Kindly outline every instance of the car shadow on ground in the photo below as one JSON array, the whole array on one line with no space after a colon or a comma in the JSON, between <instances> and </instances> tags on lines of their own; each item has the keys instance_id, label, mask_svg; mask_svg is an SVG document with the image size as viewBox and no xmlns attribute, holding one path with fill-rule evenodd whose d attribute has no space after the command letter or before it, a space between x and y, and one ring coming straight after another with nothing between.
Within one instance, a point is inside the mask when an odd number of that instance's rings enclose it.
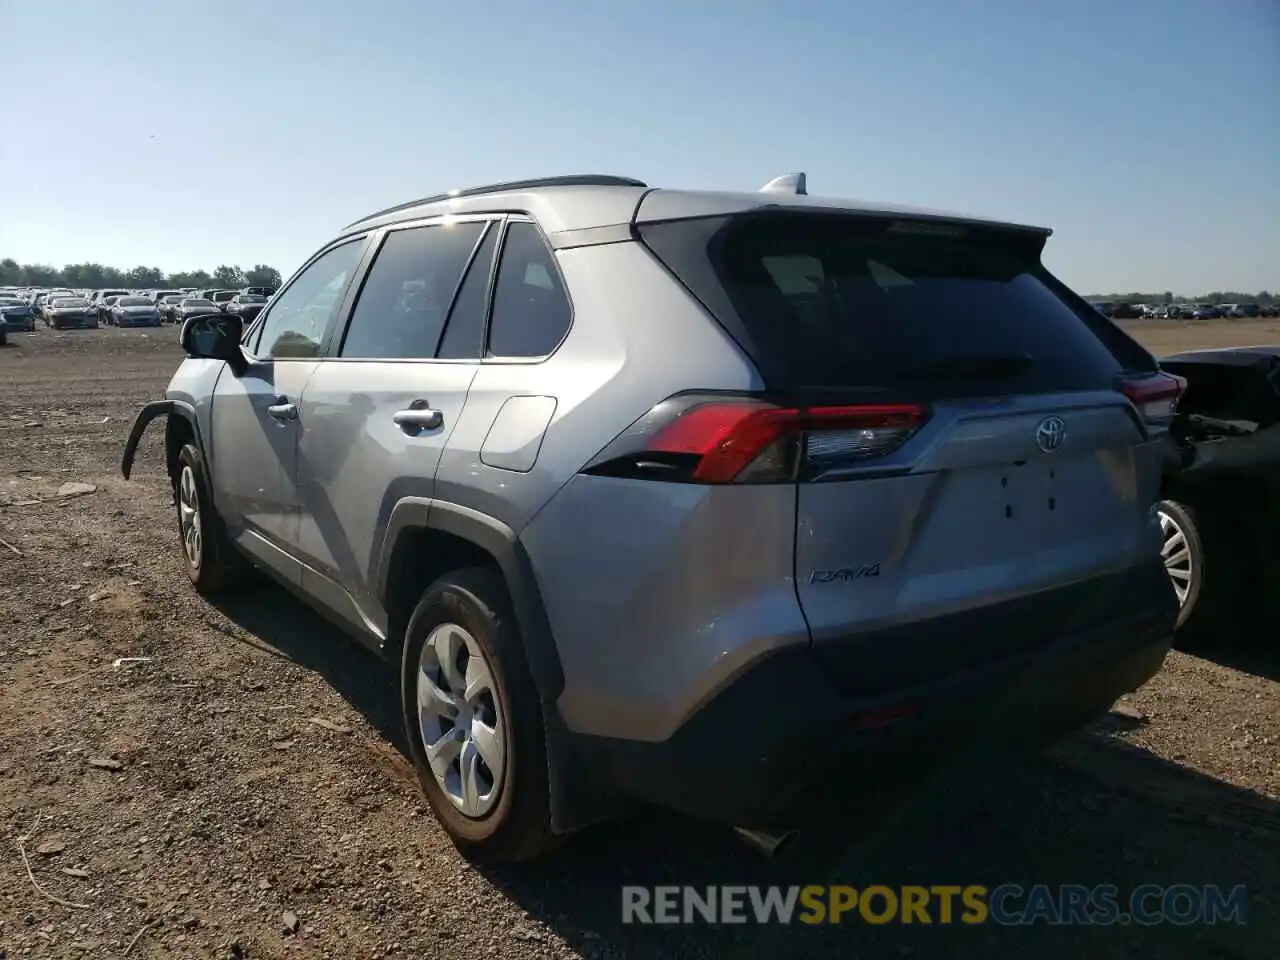
<instances>
[{"instance_id":1,"label":"car shadow on ground","mask_svg":"<svg viewBox=\"0 0 1280 960\"><path fill-rule=\"evenodd\" d=\"M1177 642L1176 647L1181 651L1226 667L1280 683L1280 629L1280 613L1273 613L1266 617L1250 618L1232 628L1224 628L1214 636Z\"/></svg>"},{"instance_id":2,"label":"car shadow on ground","mask_svg":"<svg viewBox=\"0 0 1280 960\"><path fill-rule=\"evenodd\" d=\"M281 656L319 675L350 704L390 743L407 759L408 753L399 712L399 695L394 673L378 655L356 642L312 609L279 587L263 578L245 585L245 589L214 599L213 606L255 638L249 645Z\"/></svg>"},{"instance_id":3,"label":"car shadow on ground","mask_svg":"<svg viewBox=\"0 0 1280 960\"><path fill-rule=\"evenodd\" d=\"M1047 754L995 768L953 773L886 814L853 810L842 824L811 825L792 853L771 861L742 842L727 828L651 811L583 832L560 851L535 864L482 871L495 887L584 956L828 957L863 956L1034 956L1038 959L1089 957L1270 958L1280 942L1280 873L1280 805L1134 748L1112 735L1130 724L1114 713ZM943 923L935 905L932 924L870 923L854 910L837 925L772 924L668 925L623 922L623 887L758 885L960 885L1115 884L1122 898L1141 884L1246 886L1249 899L1247 923L1064 926L979 924ZM319 674L404 755L394 676L385 664L284 591L266 583L216 605L238 625L294 662Z\"/></svg>"}]
</instances>

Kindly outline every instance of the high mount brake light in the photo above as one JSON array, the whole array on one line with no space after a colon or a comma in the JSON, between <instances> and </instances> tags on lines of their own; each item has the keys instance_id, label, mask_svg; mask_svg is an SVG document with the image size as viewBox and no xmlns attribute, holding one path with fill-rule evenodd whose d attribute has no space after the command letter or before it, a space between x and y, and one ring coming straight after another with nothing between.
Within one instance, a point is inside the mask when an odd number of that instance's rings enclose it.
<instances>
[{"instance_id":1,"label":"high mount brake light","mask_svg":"<svg viewBox=\"0 0 1280 960\"><path fill-rule=\"evenodd\" d=\"M1144 420L1154 422L1166 422L1172 419L1176 410L1177 404L1187 387L1186 378L1163 372L1137 378L1126 378L1120 382L1120 390L1133 404Z\"/></svg>"},{"instance_id":2,"label":"high mount brake light","mask_svg":"<svg viewBox=\"0 0 1280 960\"><path fill-rule=\"evenodd\" d=\"M815 465L860 461L890 453L902 445L927 420L927 408L917 404L783 407L752 400L711 401L693 405L660 429L644 444L646 453L693 459L687 479L700 483L764 482L794 479L797 457Z\"/></svg>"}]
</instances>

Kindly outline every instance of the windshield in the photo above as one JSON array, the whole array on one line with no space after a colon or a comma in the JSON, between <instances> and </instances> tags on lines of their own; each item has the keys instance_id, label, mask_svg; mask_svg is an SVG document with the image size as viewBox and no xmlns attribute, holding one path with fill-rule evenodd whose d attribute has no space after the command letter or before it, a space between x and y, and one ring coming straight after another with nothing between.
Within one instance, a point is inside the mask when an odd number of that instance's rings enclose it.
<instances>
[{"instance_id":1,"label":"windshield","mask_svg":"<svg viewBox=\"0 0 1280 960\"><path fill-rule=\"evenodd\" d=\"M151 301L141 297L122 297L116 300L116 304L123 307L148 306L152 306Z\"/></svg>"},{"instance_id":2,"label":"windshield","mask_svg":"<svg viewBox=\"0 0 1280 960\"><path fill-rule=\"evenodd\" d=\"M89 302L81 298L57 298L52 301L52 304L55 309L72 308L79 308L89 306Z\"/></svg>"},{"instance_id":3,"label":"windshield","mask_svg":"<svg viewBox=\"0 0 1280 960\"><path fill-rule=\"evenodd\" d=\"M186 308L196 308L213 307L214 305L209 299L187 299L182 301L182 306Z\"/></svg>"}]
</instances>

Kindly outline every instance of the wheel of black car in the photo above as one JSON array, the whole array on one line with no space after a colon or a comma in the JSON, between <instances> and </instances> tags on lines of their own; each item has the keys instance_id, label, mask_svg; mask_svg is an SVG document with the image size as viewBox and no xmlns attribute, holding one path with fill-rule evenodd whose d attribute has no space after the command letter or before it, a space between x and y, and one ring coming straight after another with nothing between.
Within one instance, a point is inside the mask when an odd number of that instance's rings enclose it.
<instances>
[{"instance_id":1,"label":"wheel of black car","mask_svg":"<svg viewBox=\"0 0 1280 960\"><path fill-rule=\"evenodd\" d=\"M1162 536L1162 558L1171 581L1179 604L1177 627L1182 628L1195 612L1200 595L1204 571L1204 549L1191 509L1175 501L1165 500L1158 505L1157 510Z\"/></svg>"},{"instance_id":2,"label":"wheel of black car","mask_svg":"<svg viewBox=\"0 0 1280 960\"><path fill-rule=\"evenodd\" d=\"M178 455L178 474L173 486L184 569L195 587L203 593L215 593L225 589L238 580L243 567L227 537L210 495L208 476L201 453L194 444L186 444Z\"/></svg>"},{"instance_id":3,"label":"wheel of black car","mask_svg":"<svg viewBox=\"0 0 1280 960\"><path fill-rule=\"evenodd\" d=\"M446 574L426 590L408 624L401 666L403 715L411 754L426 796L439 822L462 853L475 860L494 863L528 860L546 851L556 842L550 828L547 764L541 706L528 668L505 586L496 570L473 568Z\"/></svg>"},{"instance_id":4,"label":"wheel of black car","mask_svg":"<svg viewBox=\"0 0 1280 960\"><path fill-rule=\"evenodd\" d=\"M1261 595L1258 564L1246 530L1241 529L1242 519L1227 507L1207 508L1184 500L1164 500L1157 506L1163 536L1162 555L1179 599L1178 635L1184 640L1217 640L1224 631L1238 630L1251 622Z\"/></svg>"}]
</instances>

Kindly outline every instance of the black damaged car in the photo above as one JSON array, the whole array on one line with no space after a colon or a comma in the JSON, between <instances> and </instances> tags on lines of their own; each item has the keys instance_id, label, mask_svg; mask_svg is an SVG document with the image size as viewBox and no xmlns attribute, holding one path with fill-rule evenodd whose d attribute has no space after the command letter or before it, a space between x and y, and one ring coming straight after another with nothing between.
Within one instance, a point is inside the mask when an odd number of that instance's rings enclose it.
<instances>
[{"instance_id":1,"label":"black damaged car","mask_svg":"<svg viewBox=\"0 0 1280 960\"><path fill-rule=\"evenodd\" d=\"M1280 346L1260 346L1185 352L1160 359L1162 369L1187 380L1170 432L1172 444L1164 475L1162 501L1159 506L1165 564L1179 601L1179 636L1209 636L1228 625L1244 628L1278 612L1265 607L1280 587Z\"/></svg>"}]
</instances>

